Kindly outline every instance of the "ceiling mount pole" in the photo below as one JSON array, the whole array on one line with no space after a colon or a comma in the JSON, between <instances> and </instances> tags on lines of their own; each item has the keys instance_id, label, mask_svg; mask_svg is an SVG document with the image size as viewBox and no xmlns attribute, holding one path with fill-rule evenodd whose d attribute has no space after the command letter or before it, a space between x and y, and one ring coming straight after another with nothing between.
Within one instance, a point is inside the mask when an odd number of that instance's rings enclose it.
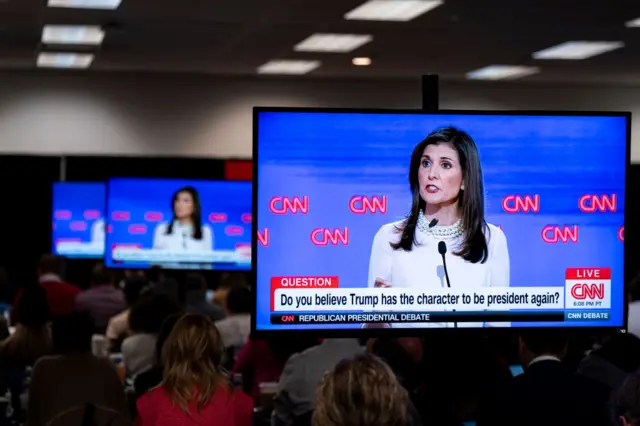
<instances>
[{"instance_id":1,"label":"ceiling mount pole","mask_svg":"<svg viewBox=\"0 0 640 426\"><path fill-rule=\"evenodd\" d=\"M439 109L439 76L436 74L427 74L422 76L422 109L426 112L437 112Z\"/></svg>"}]
</instances>

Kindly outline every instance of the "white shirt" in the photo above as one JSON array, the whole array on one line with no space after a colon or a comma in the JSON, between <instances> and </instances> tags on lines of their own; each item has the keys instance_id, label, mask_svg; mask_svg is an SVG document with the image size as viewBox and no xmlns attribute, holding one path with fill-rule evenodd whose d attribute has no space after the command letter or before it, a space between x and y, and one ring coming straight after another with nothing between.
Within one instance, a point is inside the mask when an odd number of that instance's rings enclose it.
<instances>
[{"instance_id":1,"label":"white shirt","mask_svg":"<svg viewBox=\"0 0 640 426\"><path fill-rule=\"evenodd\" d=\"M183 225L176 221L173 224L173 228L171 233L167 235L168 223L159 224L155 230L153 242L153 249L172 251L209 251L213 250L213 234L211 229L206 225L202 225L202 238L199 240L193 238L193 227L190 225Z\"/></svg>"},{"instance_id":2,"label":"white shirt","mask_svg":"<svg viewBox=\"0 0 640 426\"><path fill-rule=\"evenodd\" d=\"M393 287L426 289L447 287L442 257L438 251L439 240L429 233L416 229L415 242L411 251L395 250L390 246L391 242L398 242L402 233L397 231L404 222L400 221L382 226L375 236L372 247L369 269L368 287L373 287L377 278L381 279ZM510 286L510 263L506 237L498 227L488 224L485 232L488 248L488 256L485 263L471 263L453 254L458 250L463 238L462 236L446 241L447 251L445 255L451 288L470 290L482 287ZM423 323L419 324L394 324L393 328L406 327L454 327L452 323ZM458 323L457 327L481 327L483 323ZM492 323L493 326L508 326L508 323Z\"/></svg>"},{"instance_id":3,"label":"white shirt","mask_svg":"<svg viewBox=\"0 0 640 426\"><path fill-rule=\"evenodd\" d=\"M251 329L251 314L238 314L236 315L231 315L221 320L215 322L216 327L221 335L224 345L227 348L233 347L238 348L242 347L247 341L250 335Z\"/></svg>"},{"instance_id":4,"label":"white shirt","mask_svg":"<svg viewBox=\"0 0 640 426\"><path fill-rule=\"evenodd\" d=\"M542 355L537 357L536 356L533 360L532 359L528 365L528 367L538 362L545 361L550 361L561 362L560 358L556 356L552 355Z\"/></svg>"},{"instance_id":5,"label":"white shirt","mask_svg":"<svg viewBox=\"0 0 640 426\"><path fill-rule=\"evenodd\" d=\"M100 219L95 221L91 229L91 243L96 244L104 244L105 240L105 224L104 220Z\"/></svg>"}]
</instances>

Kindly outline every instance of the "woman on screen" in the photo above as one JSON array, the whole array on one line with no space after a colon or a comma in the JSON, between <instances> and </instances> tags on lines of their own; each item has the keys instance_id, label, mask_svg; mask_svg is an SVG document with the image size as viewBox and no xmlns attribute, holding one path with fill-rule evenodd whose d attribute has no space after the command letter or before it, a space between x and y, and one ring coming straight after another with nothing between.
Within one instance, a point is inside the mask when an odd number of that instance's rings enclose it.
<instances>
[{"instance_id":1,"label":"woman on screen","mask_svg":"<svg viewBox=\"0 0 640 426\"><path fill-rule=\"evenodd\" d=\"M160 224L155 231L153 242L153 249L172 251L209 251L213 249L213 234L211 229L206 225L202 225L200 201L198 193L195 188L188 186L179 189L173 194L172 201L173 219L168 223Z\"/></svg>"},{"instance_id":2,"label":"woman on screen","mask_svg":"<svg viewBox=\"0 0 640 426\"><path fill-rule=\"evenodd\" d=\"M409 179L412 195L411 211L405 220L384 225L374 237L369 268L369 287L439 288L448 287L442 259L438 246L446 245L446 262L451 288L471 290L475 288L494 286L509 286L510 265L506 237L498 227L486 223L484 215L484 192L482 171L477 147L468 133L453 127L445 127L431 133L415 147L411 156ZM459 323L459 327L480 325ZM420 327L429 327L437 324L425 323Z\"/></svg>"}]
</instances>

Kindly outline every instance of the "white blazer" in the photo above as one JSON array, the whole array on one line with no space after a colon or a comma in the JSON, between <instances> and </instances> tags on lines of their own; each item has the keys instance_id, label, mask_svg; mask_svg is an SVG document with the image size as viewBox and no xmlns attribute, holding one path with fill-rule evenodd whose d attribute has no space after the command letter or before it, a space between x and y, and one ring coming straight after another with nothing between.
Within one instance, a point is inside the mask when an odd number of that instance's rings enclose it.
<instances>
[{"instance_id":1,"label":"white blazer","mask_svg":"<svg viewBox=\"0 0 640 426\"><path fill-rule=\"evenodd\" d=\"M383 225L374 237L369 266L368 286L373 287L377 278L383 280L393 287L426 289L447 287L442 257L438 251L439 240L428 233L416 229L416 240L411 251L394 250L389 243L399 241L401 233L396 230L402 223L402 221ZM506 237L499 227L489 224L485 232L488 244L488 256L485 263L471 263L453 254L459 247L463 236L447 241L446 263L450 280L451 288L472 290L473 288L506 286L510 286L510 263ZM454 324L434 323L423 323L421 324L394 324L393 328L404 327L450 327ZM483 323L458 323L458 327L481 327ZM491 323L492 326L508 326L508 323Z\"/></svg>"},{"instance_id":2,"label":"white blazer","mask_svg":"<svg viewBox=\"0 0 640 426\"><path fill-rule=\"evenodd\" d=\"M100 219L95 221L91 228L91 243L98 244L104 244L105 238L105 223L103 219Z\"/></svg>"},{"instance_id":3,"label":"white blazer","mask_svg":"<svg viewBox=\"0 0 640 426\"><path fill-rule=\"evenodd\" d=\"M213 234L211 228L206 225L202 225L202 238L199 240L192 238L193 228L189 226L182 225L178 222L174 222L171 234L167 234L168 223L159 224L155 229L153 243L153 249L172 251L208 251L213 250Z\"/></svg>"}]
</instances>

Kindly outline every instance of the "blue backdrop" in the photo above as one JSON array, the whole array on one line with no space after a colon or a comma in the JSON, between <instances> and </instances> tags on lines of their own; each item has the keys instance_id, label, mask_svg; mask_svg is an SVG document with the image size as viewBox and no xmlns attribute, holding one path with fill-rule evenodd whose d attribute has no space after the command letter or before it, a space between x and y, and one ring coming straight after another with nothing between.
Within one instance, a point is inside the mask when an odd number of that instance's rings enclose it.
<instances>
[{"instance_id":1,"label":"blue backdrop","mask_svg":"<svg viewBox=\"0 0 640 426\"><path fill-rule=\"evenodd\" d=\"M73 240L88 244L91 240L91 228L96 221L104 219L106 188L104 183L57 182L53 186L52 237L52 252L58 255L56 240ZM98 258L103 256L94 256L78 255L69 257Z\"/></svg>"},{"instance_id":2,"label":"blue backdrop","mask_svg":"<svg viewBox=\"0 0 640 426\"><path fill-rule=\"evenodd\" d=\"M618 238L618 231L624 223L624 198L627 130L625 117L388 114L271 111L258 113L257 230L269 229L270 241L267 247L257 244L257 329L291 327L270 324L270 277L275 276L339 276L340 287L366 287L370 252L374 235L382 225L402 218L408 213L410 202L408 179L409 159L414 146L436 128L451 124L466 131L475 139L481 156L485 185L486 220L501 227L507 237L511 262L511 286L564 286L566 267L612 267L612 315L608 322L545 323L544 325L599 326L623 325L623 244ZM314 246L308 237L314 228L338 228L349 227L349 246ZM388 197L386 214L353 215L349 209L349 199L355 195ZM577 202L584 194L617 194L617 212L582 213ZM274 215L269 211L269 200L275 197L309 197L309 214ZM551 244L542 241L541 230L548 225L579 225L579 243ZM540 212L508 214L502 210L503 197L513 195L540 195ZM296 328L330 328L325 326L300 325Z\"/></svg>"},{"instance_id":3,"label":"blue backdrop","mask_svg":"<svg viewBox=\"0 0 640 426\"><path fill-rule=\"evenodd\" d=\"M107 193L107 220L108 226L106 260L107 265L118 267L133 266L113 262L111 248L118 244L140 244L142 248L152 248L154 231L158 224L171 221L172 215L172 197L175 191L184 186L194 186L199 193L202 213L202 223L208 225L213 230L215 250L233 250L239 245L247 246L251 244L251 183L230 181L203 181L164 179L119 179L110 179ZM223 269L250 269L250 264L226 264ZM241 227L242 231L233 235L227 235L225 230L228 226ZM211 221L209 217L212 212L226 215L226 219ZM138 231L132 235L129 231L130 225L137 226L146 232ZM151 266L136 263L134 267L144 267ZM119 219L114 221L114 211Z\"/></svg>"}]
</instances>

